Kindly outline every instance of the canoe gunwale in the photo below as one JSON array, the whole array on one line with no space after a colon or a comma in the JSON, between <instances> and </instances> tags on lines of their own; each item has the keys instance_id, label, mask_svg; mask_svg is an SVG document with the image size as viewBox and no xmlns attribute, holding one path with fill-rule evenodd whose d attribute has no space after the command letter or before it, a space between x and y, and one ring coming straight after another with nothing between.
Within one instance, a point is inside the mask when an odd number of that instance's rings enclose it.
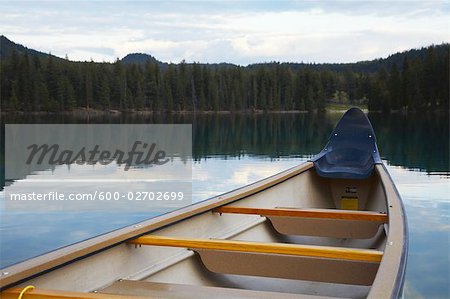
<instances>
[{"instance_id":1,"label":"canoe gunwale","mask_svg":"<svg viewBox=\"0 0 450 299\"><path fill-rule=\"evenodd\" d=\"M176 223L180 221L212 210L218 207L241 199L260 192L266 189L279 184L313 168L314 164L309 161L253 183L219 195L211 198L144 221L91 238L21 262L0 270L0 291L30 279L41 275L79 260L93 255L150 232ZM6 276L2 273L8 273Z\"/></svg>"},{"instance_id":2,"label":"canoe gunwale","mask_svg":"<svg viewBox=\"0 0 450 299\"><path fill-rule=\"evenodd\" d=\"M384 251L384 255L380 265L379 271L375 279L370 292L368 298L378 298L382 297L395 299L402 298L403 288L405 279L409 240L408 233L408 227L405 208L398 191L385 165L376 165L376 170L379 176L387 200L389 220L389 228L387 236L387 243ZM387 277L390 275L393 266L392 259L396 257L399 261L396 273L394 274L393 281L388 281ZM401 240L396 239L402 235Z\"/></svg>"},{"instance_id":3,"label":"canoe gunwale","mask_svg":"<svg viewBox=\"0 0 450 299\"><path fill-rule=\"evenodd\" d=\"M384 164L383 163L380 167L384 169L386 175L391 182L393 187L394 187L394 191L398 199L398 203L399 203L403 221L403 245L400 262L396 279L395 283L395 287L392 293L391 298L403 298L403 289L406 273L407 260L408 254L409 240L408 225L406 212L404 204L398 191L394 184L393 180Z\"/></svg>"}]
</instances>

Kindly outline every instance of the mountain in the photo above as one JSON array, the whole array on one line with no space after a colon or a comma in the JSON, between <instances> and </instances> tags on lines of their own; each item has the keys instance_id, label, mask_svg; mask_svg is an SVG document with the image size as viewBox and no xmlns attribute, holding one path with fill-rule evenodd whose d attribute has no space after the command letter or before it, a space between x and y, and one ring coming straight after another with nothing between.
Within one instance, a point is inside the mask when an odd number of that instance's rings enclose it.
<instances>
[{"instance_id":1,"label":"mountain","mask_svg":"<svg viewBox=\"0 0 450 299\"><path fill-rule=\"evenodd\" d=\"M374 73L383 67L390 70L395 63L400 71L406 56L409 60L420 59L425 59L428 47L423 47L419 49L413 49L399 53L392 54L386 58L380 58L368 61L361 61L353 63L286 63L274 62L250 64L245 68L253 69L258 68L263 66L269 68L275 67L279 65L287 66L293 70L304 69L308 69L321 71L326 70L338 72L352 71L358 73ZM14 49L19 53L27 53L32 56L47 57L52 54L40 52L15 43L2 35L0 37L0 58L6 58L10 56ZM158 64L161 69L167 69L169 63L163 62L148 54L142 53L131 53L120 59L123 63L129 65L133 64L144 65L149 62ZM237 67L237 65L229 63L195 63L198 65L203 66L209 69L216 69L232 67ZM441 43L443 44L433 46L436 55L442 55L449 52L450 43ZM58 59L63 59L53 55L52 56ZM186 63L186 65L193 65L193 63Z\"/></svg>"},{"instance_id":2,"label":"mountain","mask_svg":"<svg viewBox=\"0 0 450 299\"><path fill-rule=\"evenodd\" d=\"M162 66L163 65L167 65L167 63L161 62L151 55L143 53L132 53L127 55L123 58L120 60L125 64L139 64L143 65L150 62L151 63L155 63Z\"/></svg>"},{"instance_id":3,"label":"mountain","mask_svg":"<svg viewBox=\"0 0 450 299\"><path fill-rule=\"evenodd\" d=\"M294 70L303 69L309 69L321 71L326 70L340 72L350 71L360 73L374 73L383 67L390 70L395 63L398 69L402 69L403 62L406 56L409 60L420 59L424 59L426 55L428 47L423 47L419 49L413 49L391 55L386 58L378 58L373 60L361 61L353 63L296 63L274 62L250 64L247 68L252 69L262 67L262 66L270 68L279 65L286 66ZM126 64L136 64L143 65L147 63L147 62L156 63L163 69L167 68L169 64L160 61L148 54L140 53L132 53L134 54L129 54L122 59L122 62ZM213 69L229 67L237 67L237 65L229 63L197 63L198 65ZM449 43L441 43L443 44L433 46L438 56L449 51ZM186 65L191 65L194 63L186 63Z\"/></svg>"},{"instance_id":4,"label":"mountain","mask_svg":"<svg viewBox=\"0 0 450 299\"><path fill-rule=\"evenodd\" d=\"M11 56L14 50L21 54L25 54L26 53L31 56L46 57L48 57L50 54L45 53L30 49L22 45L14 43L3 35L1 35L0 38L0 59L3 59L8 57ZM55 58L57 56L51 55Z\"/></svg>"},{"instance_id":5,"label":"mountain","mask_svg":"<svg viewBox=\"0 0 450 299\"><path fill-rule=\"evenodd\" d=\"M144 65L150 62L151 63L156 63L162 69L166 69L169 65L169 63L163 62L159 60L158 60L153 56L148 54L142 53L133 53L127 55L123 58L120 60L125 64L133 64ZM217 68L230 67L236 67L236 65L235 64L225 63L195 63L197 64L201 66L204 66L208 68L213 68L213 69ZM186 63L186 65L193 65L194 63ZM183 63L185 63L184 60Z\"/></svg>"},{"instance_id":6,"label":"mountain","mask_svg":"<svg viewBox=\"0 0 450 299\"><path fill-rule=\"evenodd\" d=\"M410 60L419 59L425 59L429 47L423 47L419 49L413 49L390 55L386 58L379 58L368 61L361 61L353 63L278 63L274 62L253 64L248 66L250 68L257 68L262 66L271 67L279 64L287 66L292 69L297 70L306 68L316 70L327 70L339 72L343 72L348 70L359 73L374 73L383 67L390 70L395 63L400 71L401 70L405 57ZM433 45L436 55L442 55L449 52L449 43L443 43L439 45Z\"/></svg>"}]
</instances>

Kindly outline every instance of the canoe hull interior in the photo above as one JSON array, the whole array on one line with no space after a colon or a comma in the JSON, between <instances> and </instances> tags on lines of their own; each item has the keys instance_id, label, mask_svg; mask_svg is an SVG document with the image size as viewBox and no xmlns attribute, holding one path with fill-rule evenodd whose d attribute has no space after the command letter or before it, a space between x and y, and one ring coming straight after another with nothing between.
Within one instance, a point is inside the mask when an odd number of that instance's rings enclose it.
<instances>
[{"instance_id":1,"label":"canoe hull interior","mask_svg":"<svg viewBox=\"0 0 450 299\"><path fill-rule=\"evenodd\" d=\"M77 252L75 246L84 246L83 242L68 247L56 256L40 257L39 263L32 260L8 268L14 279L2 278L2 286L16 284L21 287L31 284L38 288L85 292L97 291L101 293L139 295L139 291L154 286L156 292L163 292L161 288L167 287L167 296L194 287L201 292L210 292L212 286L218 292L236 291L235 297L262 297L277 294L282 297L291 294L301 294L305 296L395 298L401 290L406 259L407 238L405 217L400 198L384 166L376 164L374 173L368 179L336 179L320 177L316 172L311 161L277 175L198 204L159 217L143 224L122 230L122 236L114 235L114 244L108 236L98 239L99 245L97 250ZM130 244L124 241L137 237L145 233L157 236L213 240L228 240L269 244L278 243L307 246L315 254L316 247L323 246L337 252L341 249L349 250L349 256L366 249L370 255L382 252L381 262L312 256L301 256L272 253L246 252L245 247L241 250L217 250ZM213 210L221 206L275 209L332 209L355 208L359 211L373 211L389 217L389 221L374 221L305 217L292 217L218 213ZM22 269L34 269L28 272Z\"/></svg>"}]
</instances>

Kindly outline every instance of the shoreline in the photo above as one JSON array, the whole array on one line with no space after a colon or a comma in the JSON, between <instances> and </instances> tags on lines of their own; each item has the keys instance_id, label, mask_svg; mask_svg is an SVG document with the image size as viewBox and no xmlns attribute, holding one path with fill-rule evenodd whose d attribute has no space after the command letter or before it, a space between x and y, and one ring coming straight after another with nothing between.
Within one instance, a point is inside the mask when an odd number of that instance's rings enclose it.
<instances>
[{"instance_id":1,"label":"shoreline","mask_svg":"<svg viewBox=\"0 0 450 299\"><path fill-rule=\"evenodd\" d=\"M365 113L382 113L395 114L422 113L425 111L416 111L392 110L388 112L378 111L370 111L365 107L356 106L356 105L353 106L338 108L339 109L326 107L324 111L319 111L316 109L312 111L302 110L238 110L234 111L224 110L215 111L207 110L199 110L195 111L191 110L177 111L164 111L142 110L122 110L124 111L109 109L110 110L90 109L82 108L57 112L43 111L0 111L0 116L17 115L28 115L32 116L47 115L57 115L80 116L90 115L94 116L115 115L137 115L170 114L176 115L207 114L225 115L228 114L246 114L250 115L273 114L296 114L319 113L344 113L352 107L358 107ZM449 111L444 109L437 109L433 110L427 110L426 113L449 113Z\"/></svg>"},{"instance_id":2,"label":"shoreline","mask_svg":"<svg viewBox=\"0 0 450 299\"><path fill-rule=\"evenodd\" d=\"M78 109L62 111L58 112L44 111L0 111L0 115L70 115L128 115L140 115L163 114L175 114L179 115L186 114L215 114L219 115L232 114L304 114L312 112L317 112L317 110L313 111L299 110L235 110L237 111L223 110L216 111L208 110L199 110L195 111L191 110L175 111L164 111L142 110L114 110L86 109Z\"/></svg>"}]
</instances>

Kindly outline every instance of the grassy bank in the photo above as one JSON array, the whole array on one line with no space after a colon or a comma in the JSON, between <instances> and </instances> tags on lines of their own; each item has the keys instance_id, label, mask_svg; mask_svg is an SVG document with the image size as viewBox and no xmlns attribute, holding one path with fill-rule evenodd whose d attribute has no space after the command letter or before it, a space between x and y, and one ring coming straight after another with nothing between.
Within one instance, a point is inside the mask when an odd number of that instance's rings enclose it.
<instances>
[{"instance_id":1,"label":"grassy bank","mask_svg":"<svg viewBox=\"0 0 450 299\"><path fill-rule=\"evenodd\" d=\"M368 108L366 104L360 105L354 104L356 105L346 104L342 104L332 103L328 103L325 108L327 112L344 112L353 107L357 107L361 109L366 112L367 110L368 112Z\"/></svg>"}]
</instances>

